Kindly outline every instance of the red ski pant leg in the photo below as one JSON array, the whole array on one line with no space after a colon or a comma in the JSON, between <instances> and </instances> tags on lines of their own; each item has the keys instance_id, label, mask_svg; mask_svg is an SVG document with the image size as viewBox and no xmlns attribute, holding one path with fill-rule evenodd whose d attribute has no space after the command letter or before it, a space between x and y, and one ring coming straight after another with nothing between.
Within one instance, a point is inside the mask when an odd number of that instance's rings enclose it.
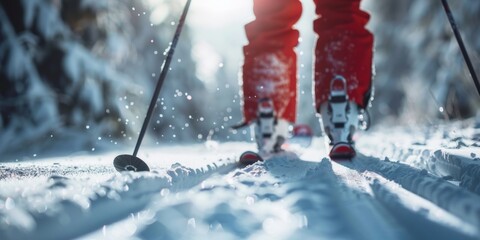
<instances>
[{"instance_id":1,"label":"red ski pant leg","mask_svg":"<svg viewBox=\"0 0 480 240\"><path fill-rule=\"evenodd\" d=\"M354 101L361 107L367 106L370 95L372 80L373 40L373 36L365 27L370 17L367 13L360 10L360 0L314 0L318 17L314 22L314 29L318 36L315 52L315 72L314 77L315 99L317 110L323 102L328 100L330 88L330 82L335 75L342 75L347 81L349 98Z\"/></svg>"},{"instance_id":2,"label":"red ski pant leg","mask_svg":"<svg viewBox=\"0 0 480 240\"><path fill-rule=\"evenodd\" d=\"M254 12L256 19L245 26L248 43L244 48L243 82L244 116L247 123L257 118L257 106L259 99L265 98L269 98L273 100L274 105L277 116L291 122L295 121L296 110L297 84L296 78L297 72L296 68L297 58L293 48L298 45L299 32L292 27L299 20L302 10L302 6L299 0L254 0Z\"/></svg>"}]
</instances>

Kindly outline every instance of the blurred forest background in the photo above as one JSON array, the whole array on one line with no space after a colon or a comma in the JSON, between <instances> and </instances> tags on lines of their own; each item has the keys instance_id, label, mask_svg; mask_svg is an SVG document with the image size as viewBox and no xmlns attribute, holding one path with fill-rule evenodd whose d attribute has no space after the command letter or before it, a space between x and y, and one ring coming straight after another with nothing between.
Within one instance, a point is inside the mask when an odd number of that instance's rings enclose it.
<instances>
[{"instance_id":1,"label":"blurred forest background","mask_svg":"<svg viewBox=\"0 0 480 240\"><path fill-rule=\"evenodd\" d=\"M169 44L185 2L169 0L1 0L0 8L0 153L7 154L23 153L27 154L53 149L71 153L77 151L96 151L117 146L134 146ZM407 124L432 123L440 119L448 120L469 118L476 114L480 101L442 8L440 1L386 0L381 1L365 0L361 5L373 16L368 28L375 34L375 99L370 110L374 124ZM150 125L147 144L172 144L198 142L209 140L249 140L249 130L233 132L227 128L242 121L239 88L239 70L241 66L242 46L246 41L242 26L253 19L250 1L241 0L244 8L230 11L244 11L243 17L233 21L228 14L207 16L213 22L208 26L202 25L202 9L213 8L225 0L209 0L208 3L192 1L191 12L175 53L172 64ZM302 34L301 43L297 50L299 57L299 91L298 122L311 124L320 133L312 104L312 50L316 37L311 29L314 14L312 1L304 1L304 14L298 26ZM455 17L476 70L480 72L480 40L478 29L480 18L480 0L464 0L450 2Z\"/></svg>"}]
</instances>

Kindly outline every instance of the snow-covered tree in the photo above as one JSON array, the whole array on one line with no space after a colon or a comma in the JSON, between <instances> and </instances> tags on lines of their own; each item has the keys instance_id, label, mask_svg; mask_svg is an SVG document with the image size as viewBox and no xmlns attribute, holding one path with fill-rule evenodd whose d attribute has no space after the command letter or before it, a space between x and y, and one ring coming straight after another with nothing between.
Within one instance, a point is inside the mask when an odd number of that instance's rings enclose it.
<instances>
[{"instance_id":1,"label":"snow-covered tree","mask_svg":"<svg viewBox=\"0 0 480 240\"><path fill-rule=\"evenodd\" d=\"M26 143L33 143L37 150L57 142L71 141L72 149L89 149L123 140L135 140L141 125L159 74L165 51L169 44L176 26L174 22L180 11L180 2L164 2L162 6L167 14L163 20L155 24L150 21L152 10L140 1L102 1L80 0L63 1L43 0L23 0L19 1L2 1L0 5L1 34L0 51L1 100L0 142L0 152L24 148ZM162 92L163 100L158 102L160 106L150 129L155 129L160 141L195 139L202 128L197 122L203 105L202 96L206 95L202 84L194 75L195 64L190 57L190 42L187 28L176 51L175 62ZM175 131L176 135L163 133L168 129L181 129L186 127L187 131Z\"/></svg>"},{"instance_id":2,"label":"snow-covered tree","mask_svg":"<svg viewBox=\"0 0 480 240\"><path fill-rule=\"evenodd\" d=\"M463 118L473 116L480 105L479 98L467 69L440 1L389 1L368 1L365 7L372 12L371 28L376 38L376 46L375 59L377 74L374 80L376 91L375 107L372 109L377 119L392 116L398 116L402 122L423 121L430 121L436 118ZM479 72L480 39L478 35L477 24L480 20L480 2L475 0L449 2L474 64Z\"/></svg>"}]
</instances>

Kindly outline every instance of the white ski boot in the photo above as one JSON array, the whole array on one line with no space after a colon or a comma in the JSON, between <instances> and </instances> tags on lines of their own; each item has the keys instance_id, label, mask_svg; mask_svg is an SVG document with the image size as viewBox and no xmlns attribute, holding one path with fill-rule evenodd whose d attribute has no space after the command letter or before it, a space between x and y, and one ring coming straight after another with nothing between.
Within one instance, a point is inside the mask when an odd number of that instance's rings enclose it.
<instances>
[{"instance_id":1,"label":"white ski boot","mask_svg":"<svg viewBox=\"0 0 480 240\"><path fill-rule=\"evenodd\" d=\"M353 137L358 127L359 119L359 112L357 104L354 102L349 100L347 92L347 83L344 77L338 75L331 81L329 101L320 106L321 121L320 122L328 139L326 137L326 143L331 149L329 155L332 160L349 159L353 158L356 154L354 147L354 142Z\"/></svg>"},{"instance_id":2,"label":"white ski boot","mask_svg":"<svg viewBox=\"0 0 480 240\"><path fill-rule=\"evenodd\" d=\"M259 101L258 108L257 117L257 121L255 125L255 137L260 155L267 155L273 153L282 152L282 146L285 142L287 138L288 134L288 130L289 124L287 120L276 118L273 102L270 98L264 98Z\"/></svg>"}]
</instances>

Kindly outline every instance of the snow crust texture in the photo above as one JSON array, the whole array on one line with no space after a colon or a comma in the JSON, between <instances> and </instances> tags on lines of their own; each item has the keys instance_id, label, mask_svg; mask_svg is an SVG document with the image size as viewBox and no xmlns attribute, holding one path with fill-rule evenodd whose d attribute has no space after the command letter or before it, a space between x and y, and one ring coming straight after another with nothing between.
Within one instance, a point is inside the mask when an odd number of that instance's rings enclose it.
<instances>
[{"instance_id":1,"label":"snow crust texture","mask_svg":"<svg viewBox=\"0 0 480 240\"><path fill-rule=\"evenodd\" d=\"M361 137L358 143L359 155L351 161L330 161L322 139L314 139L312 147L293 153L282 153L265 161L244 167L238 165L237 158L244 150L253 148L254 144L240 142L165 147L161 149L145 149L141 157L155 170L147 173L115 173L111 165L112 155L76 156L73 161L59 162L55 159L7 163L0 168L0 239L261 239L480 239L480 197L475 184L478 179L476 172L476 123L472 121L426 127L421 130L408 128L381 128ZM73 169L77 171L59 171L58 168ZM19 168L24 174L16 174Z\"/></svg>"},{"instance_id":2,"label":"snow crust texture","mask_svg":"<svg viewBox=\"0 0 480 240\"><path fill-rule=\"evenodd\" d=\"M69 239L94 230L99 226L115 222L145 208L157 193L162 195L187 189L197 185L212 174L231 170L233 166L227 162L220 161L203 168L192 169L176 163L169 168L142 174L126 172L116 174L106 181L93 184L92 182L55 175L50 176L36 188L14 189L12 196L0 200L0 239ZM66 230L59 229L59 225L66 228Z\"/></svg>"}]
</instances>

